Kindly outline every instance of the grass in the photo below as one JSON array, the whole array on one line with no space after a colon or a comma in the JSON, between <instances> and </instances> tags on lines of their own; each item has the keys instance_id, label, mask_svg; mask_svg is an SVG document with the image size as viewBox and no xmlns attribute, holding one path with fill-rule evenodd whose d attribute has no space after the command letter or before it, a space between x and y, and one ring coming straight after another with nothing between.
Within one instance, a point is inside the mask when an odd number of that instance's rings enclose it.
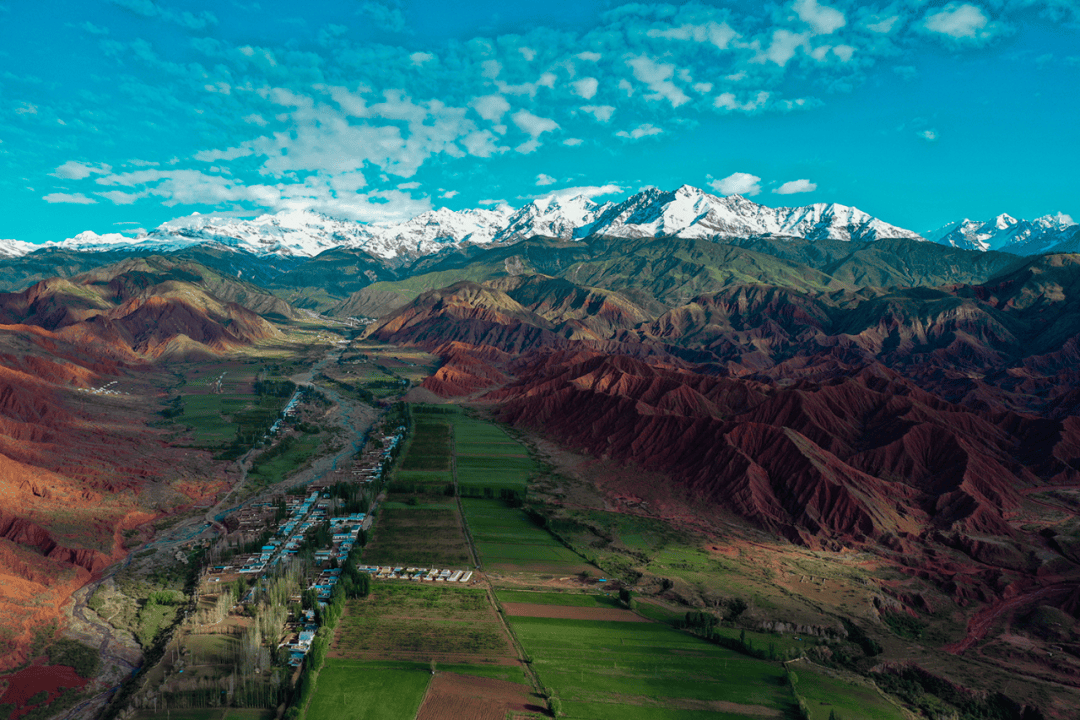
<instances>
[{"instance_id":1,"label":"grass","mask_svg":"<svg viewBox=\"0 0 1080 720\"><path fill-rule=\"evenodd\" d=\"M622 603L612 596L577 593L542 592L507 590L498 590L497 595L498 601L506 603L524 603L580 607L615 608L623 608Z\"/></svg>"},{"instance_id":2,"label":"grass","mask_svg":"<svg viewBox=\"0 0 1080 720\"><path fill-rule=\"evenodd\" d=\"M561 544L548 532L537 524L521 509L509 507L505 501L463 498L462 503L472 536L483 561L488 564L507 566L524 566L519 569L536 569L540 567L556 572L572 573L585 567L584 560Z\"/></svg>"},{"instance_id":3,"label":"grass","mask_svg":"<svg viewBox=\"0 0 1080 720\"><path fill-rule=\"evenodd\" d=\"M268 486L282 481L309 461L315 454L320 443L318 438L306 435L298 437L290 436L281 441L284 447L279 451L267 454L271 456L266 459L258 457L247 477L247 483L255 487Z\"/></svg>"},{"instance_id":4,"label":"grass","mask_svg":"<svg viewBox=\"0 0 1080 720\"><path fill-rule=\"evenodd\" d=\"M565 702L563 708L566 717L573 719L604 720L747 720L747 715L727 713L710 710L690 710L644 705L574 702Z\"/></svg>"},{"instance_id":5,"label":"grass","mask_svg":"<svg viewBox=\"0 0 1080 720\"><path fill-rule=\"evenodd\" d=\"M276 714L274 710L226 707L225 708L185 709L170 709L167 716L172 720L272 720ZM154 720L162 717L162 713L149 710L137 711L133 717L139 720Z\"/></svg>"},{"instance_id":6,"label":"grass","mask_svg":"<svg viewBox=\"0 0 1080 720\"><path fill-rule=\"evenodd\" d=\"M828 720L831 711L842 720L904 720L905 716L897 707L881 696L879 692L866 681L854 678L846 678L835 672L826 670L804 662L790 664L797 677L796 692L804 701L810 712L810 720Z\"/></svg>"},{"instance_id":7,"label":"grass","mask_svg":"<svg viewBox=\"0 0 1080 720\"><path fill-rule=\"evenodd\" d=\"M620 622L515 617L509 619L518 638L533 658L533 666L546 686L554 688L572 717L598 717L595 713L582 713L572 703L595 703L632 708L647 703L679 711L706 709L692 706L713 701L723 701L787 711L796 703L780 664L757 660L705 642L664 625Z\"/></svg>"},{"instance_id":8,"label":"grass","mask_svg":"<svg viewBox=\"0 0 1080 720\"><path fill-rule=\"evenodd\" d=\"M451 566L464 567L472 564L471 555L460 526L456 508L448 509L430 509L390 507L379 508L373 539L364 549L363 558L365 563L374 565L397 564L446 567Z\"/></svg>"},{"instance_id":9,"label":"grass","mask_svg":"<svg viewBox=\"0 0 1080 720\"><path fill-rule=\"evenodd\" d=\"M377 663L329 658L319 674L315 691L307 710L306 717L319 720L397 720L414 717L425 695L431 676L428 666L417 663Z\"/></svg>"},{"instance_id":10,"label":"grass","mask_svg":"<svg viewBox=\"0 0 1080 720\"><path fill-rule=\"evenodd\" d=\"M339 623L332 647L334 653L352 658L375 657L393 659L460 659L461 654L486 659L510 655L508 641L484 590L450 587L443 585L422 585L387 582L376 584L368 598L351 600L347 604L347 611Z\"/></svg>"},{"instance_id":11,"label":"grass","mask_svg":"<svg viewBox=\"0 0 1080 720\"><path fill-rule=\"evenodd\" d=\"M444 421L430 419L426 416L421 415L414 424L414 432L407 451L400 465L402 470L448 470L450 466L450 425Z\"/></svg>"}]
</instances>

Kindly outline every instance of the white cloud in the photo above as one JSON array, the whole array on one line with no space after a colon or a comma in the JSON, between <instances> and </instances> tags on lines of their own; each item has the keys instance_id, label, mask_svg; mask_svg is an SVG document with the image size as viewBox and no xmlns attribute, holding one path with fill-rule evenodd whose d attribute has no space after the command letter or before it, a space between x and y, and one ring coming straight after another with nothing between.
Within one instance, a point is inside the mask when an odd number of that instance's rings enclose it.
<instances>
[{"instance_id":1,"label":"white cloud","mask_svg":"<svg viewBox=\"0 0 1080 720\"><path fill-rule=\"evenodd\" d=\"M456 190L445 190L438 196L443 199L451 199L460 193Z\"/></svg>"},{"instance_id":2,"label":"white cloud","mask_svg":"<svg viewBox=\"0 0 1080 720\"><path fill-rule=\"evenodd\" d=\"M938 132L934 129L927 129L917 132L917 136L929 142L935 142L938 138Z\"/></svg>"},{"instance_id":3,"label":"white cloud","mask_svg":"<svg viewBox=\"0 0 1080 720\"><path fill-rule=\"evenodd\" d=\"M596 94L598 87L598 80L593 77L586 77L571 83L575 93L586 100L590 99Z\"/></svg>"},{"instance_id":4,"label":"white cloud","mask_svg":"<svg viewBox=\"0 0 1080 720\"><path fill-rule=\"evenodd\" d=\"M782 67L792 58L799 47L804 47L809 35L794 33L784 29L774 30L770 47L755 60L759 62L770 61Z\"/></svg>"},{"instance_id":5,"label":"white cloud","mask_svg":"<svg viewBox=\"0 0 1080 720\"><path fill-rule=\"evenodd\" d=\"M693 89L698 92L703 94L711 92L713 88L713 84L708 82L702 82L693 84Z\"/></svg>"},{"instance_id":6,"label":"white cloud","mask_svg":"<svg viewBox=\"0 0 1080 720\"><path fill-rule=\"evenodd\" d=\"M754 112L763 108L771 96L771 93L764 91L759 91L754 97L743 102L739 102L734 93L728 92L723 93L716 97L713 103L716 108L724 110L747 112Z\"/></svg>"},{"instance_id":7,"label":"white cloud","mask_svg":"<svg viewBox=\"0 0 1080 720\"><path fill-rule=\"evenodd\" d=\"M597 62L601 59L601 55L598 53L589 51L583 51L575 56L579 59L585 61Z\"/></svg>"},{"instance_id":8,"label":"white cloud","mask_svg":"<svg viewBox=\"0 0 1080 720\"><path fill-rule=\"evenodd\" d=\"M579 109L594 116L599 122L604 123L609 122L615 109L614 106L604 105L602 106L583 106Z\"/></svg>"},{"instance_id":9,"label":"white cloud","mask_svg":"<svg viewBox=\"0 0 1080 720\"><path fill-rule=\"evenodd\" d=\"M55 169L51 175L62 179L69 179L76 180L83 179L93 174L108 174L111 170L111 166L104 164L97 165L82 163L75 161L68 161Z\"/></svg>"},{"instance_id":10,"label":"white cloud","mask_svg":"<svg viewBox=\"0 0 1080 720\"><path fill-rule=\"evenodd\" d=\"M889 34L897 27L901 20L899 15L883 18L876 16L864 23L864 27L871 32L882 34Z\"/></svg>"},{"instance_id":11,"label":"white cloud","mask_svg":"<svg viewBox=\"0 0 1080 720\"><path fill-rule=\"evenodd\" d=\"M242 119L245 123L256 125L260 127L265 127L268 123L262 116L256 113L252 113L243 117Z\"/></svg>"},{"instance_id":12,"label":"white cloud","mask_svg":"<svg viewBox=\"0 0 1080 720\"><path fill-rule=\"evenodd\" d=\"M484 96L474 98L469 105L480 117L489 122L498 122L505 112L510 109L510 103L501 95L482 95Z\"/></svg>"},{"instance_id":13,"label":"white cloud","mask_svg":"<svg viewBox=\"0 0 1080 720\"><path fill-rule=\"evenodd\" d=\"M413 182L402 183L397 185L397 189L402 190L409 190L421 188L421 184L418 182L413 181Z\"/></svg>"},{"instance_id":14,"label":"white cloud","mask_svg":"<svg viewBox=\"0 0 1080 720\"><path fill-rule=\"evenodd\" d=\"M536 51L531 48L527 47L519 47L518 50L523 57L526 61L531 62L537 55Z\"/></svg>"},{"instance_id":15,"label":"white cloud","mask_svg":"<svg viewBox=\"0 0 1080 720\"><path fill-rule=\"evenodd\" d=\"M711 187L723 195L728 195L737 194L747 196L753 196L761 193L760 177L747 173L737 172L724 178L708 182Z\"/></svg>"},{"instance_id":16,"label":"white cloud","mask_svg":"<svg viewBox=\"0 0 1080 720\"><path fill-rule=\"evenodd\" d=\"M567 146L574 147L582 145L584 141L579 138L568 138L563 141L563 145Z\"/></svg>"},{"instance_id":17,"label":"white cloud","mask_svg":"<svg viewBox=\"0 0 1080 720\"><path fill-rule=\"evenodd\" d=\"M15 108L15 113L22 115L34 115L38 114L38 108L36 105L26 102L21 102L19 106Z\"/></svg>"},{"instance_id":18,"label":"white cloud","mask_svg":"<svg viewBox=\"0 0 1080 720\"><path fill-rule=\"evenodd\" d=\"M81 193L75 193L71 194L65 193L51 193L44 196L42 199L51 204L55 204L59 203L66 204L96 204L97 201L88 197Z\"/></svg>"},{"instance_id":19,"label":"white cloud","mask_svg":"<svg viewBox=\"0 0 1080 720\"><path fill-rule=\"evenodd\" d=\"M647 37L693 41L699 43L707 42L722 50L727 49L731 42L739 36L727 23L718 23L711 21L702 25L685 24L680 26L663 29L653 28L647 32Z\"/></svg>"},{"instance_id":20,"label":"white cloud","mask_svg":"<svg viewBox=\"0 0 1080 720\"><path fill-rule=\"evenodd\" d=\"M633 71L635 77L646 84L653 93L644 97L651 100L667 99L674 107L678 107L691 99L671 81L676 69L674 64L658 62L646 56L642 55L626 61Z\"/></svg>"},{"instance_id":21,"label":"white cloud","mask_svg":"<svg viewBox=\"0 0 1080 720\"><path fill-rule=\"evenodd\" d=\"M143 197L145 197L146 193L130 193L118 190L116 191L97 192L96 194L109 200L113 203L119 205L131 204Z\"/></svg>"},{"instance_id":22,"label":"white cloud","mask_svg":"<svg viewBox=\"0 0 1080 720\"><path fill-rule=\"evenodd\" d=\"M435 59L435 55L427 52L415 52L409 55L409 57L412 66L419 67Z\"/></svg>"},{"instance_id":23,"label":"white cloud","mask_svg":"<svg viewBox=\"0 0 1080 720\"><path fill-rule=\"evenodd\" d=\"M535 115L526 110L522 109L512 115L511 118L517 127L535 139L545 132L550 132L559 128L559 125L553 120Z\"/></svg>"},{"instance_id":24,"label":"white cloud","mask_svg":"<svg viewBox=\"0 0 1080 720\"><path fill-rule=\"evenodd\" d=\"M252 155L254 151L249 147L240 146L222 150L207 150L198 152L193 156L195 160L202 162L216 162L220 160L230 161L240 157L244 157Z\"/></svg>"},{"instance_id":25,"label":"white cloud","mask_svg":"<svg viewBox=\"0 0 1080 720\"><path fill-rule=\"evenodd\" d=\"M495 79L502 73L502 64L497 60L492 59L482 62L482 76L489 79Z\"/></svg>"},{"instance_id":26,"label":"white cloud","mask_svg":"<svg viewBox=\"0 0 1080 720\"><path fill-rule=\"evenodd\" d=\"M923 21L922 26L926 31L944 35L959 41L980 42L989 40L1003 32L1003 27L997 23L993 23L982 9L974 5L951 2L937 12L928 12Z\"/></svg>"},{"instance_id":27,"label":"white cloud","mask_svg":"<svg viewBox=\"0 0 1080 720\"><path fill-rule=\"evenodd\" d=\"M481 130L471 133L462 139L462 143L469 155L477 157L489 157L495 154L499 154L509 149L504 146L499 146L497 142L497 137L491 132L487 130Z\"/></svg>"},{"instance_id":28,"label":"white cloud","mask_svg":"<svg viewBox=\"0 0 1080 720\"><path fill-rule=\"evenodd\" d=\"M828 6L818 4L817 0L794 0L792 7L800 19L807 24L818 34L831 34L846 24L844 13Z\"/></svg>"},{"instance_id":29,"label":"white cloud","mask_svg":"<svg viewBox=\"0 0 1080 720\"><path fill-rule=\"evenodd\" d=\"M849 45L837 45L832 48L832 52L844 63L849 62L853 56L855 48Z\"/></svg>"},{"instance_id":30,"label":"white cloud","mask_svg":"<svg viewBox=\"0 0 1080 720\"><path fill-rule=\"evenodd\" d=\"M632 97L634 93L634 86L626 79L624 78L620 80L619 85L618 84L619 89L623 90L627 97Z\"/></svg>"},{"instance_id":31,"label":"white cloud","mask_svg":"<svg viewBox=\"0 0 1080 720\"><path fill-rule=\"evenodd\" d=\"M557 182L556 179L548 175L542 173L537 176L535 184L538 186L544 186L553 184Z\"/></svg>"},{"instance_id":32,"label":"white cloud","mask_svg":"<svg viewBox=\"0 0 1080 720\"><path fill-rule=\"evenodd\" d=\"M817 189L817 185L811 182L807 179L799 179L783 183L780 187L773 190L774 194L793 194L811 192Z\"/></svg>"},{"instance_id":33,"label":"white cloud","mask_svg":"<svg viewBox=\"0 0 1080 720\"><path fill-rule=\"evenodd\" d=\"M664 132L662 129L651 124L642 124L630 131L618 131L615 136L626 139L637 140L642 138L661 134Z\"/></svg>"},{"instance_id":34,"label":"white cloud","mask_svg":"<svg viewBox=\"0 0 1080 720\"><path fill-rule=\"evenodd\" d=\"M482 199L477 201L477 204L482 205L487 205L502 206L507 205L506 200L502 199Z\"/></svg>"}]
</instances>

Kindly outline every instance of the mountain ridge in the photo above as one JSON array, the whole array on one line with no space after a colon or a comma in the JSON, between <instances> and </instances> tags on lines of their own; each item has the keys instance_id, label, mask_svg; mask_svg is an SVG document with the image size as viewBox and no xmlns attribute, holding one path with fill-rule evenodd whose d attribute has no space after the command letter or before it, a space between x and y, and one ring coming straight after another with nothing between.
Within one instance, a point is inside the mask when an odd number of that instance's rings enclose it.
<instances>
[{"instance_id":1,"label":"mountain ridge","mask_svg":"<svg viewBox=\"0 0 1080 720\"><path fill-rule=\"evenodd\" d=\"M196 214L168 221L153 230L131 237L118 233L99 234L89 229L71 238L38 246L17 240L0 240L0 258L14 258L49 249L85 252L171 252L205 245L263 256L310 258L330 249L361 249L397 267L449 247L512 243L538 236L576 242L595 235L628 238L673 236L714 240L761 236L791 237L809 240L872 241L905 238L976 250L999 250L1021 255L1048 252L1073 238L1078 227L1068 215L1044 216L1032 221L1018 220L1004 214L983 223L964 219L923 234L893 225L851 206L834 203L772 208L735 194L720 197L688 184L670 192L649 186L620 202L597 203L584 196L564 197L549 196L530 201L516 210L504 204L489 208L431 209L403 222L366 223L338 219L312 211L296 210L261 215L252 219Z\"/></svg>"}]
</instances>

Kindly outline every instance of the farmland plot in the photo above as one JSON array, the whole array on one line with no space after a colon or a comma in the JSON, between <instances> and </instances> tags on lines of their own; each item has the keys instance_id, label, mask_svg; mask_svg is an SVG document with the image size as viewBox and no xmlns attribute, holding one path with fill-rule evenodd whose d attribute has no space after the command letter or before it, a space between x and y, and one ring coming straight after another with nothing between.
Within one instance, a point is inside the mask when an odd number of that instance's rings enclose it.
<instances>
[{"instance_id":1,"label":"farmland plot","mask_svg":"<svg viewBox=\"0 0 1080 720\"><path fill-rule=\"evenodd\" d=\"M507 636L484 590L448 587L443 585L416 585L389 582L377 583L371 597L349 601L332 644L332 656L354 659L392 659L449 662L512 662L514 655Z\"/></svg>"},{"instance_id":2,"label":"farmland plot","mask_svg":"<svg viewBox=\"0 0 1080 720\"><path fill-rule=\"evenodd\" d=\"M392 507L384 507L379 510L378 522L375 527L373 540L365 547L363 558L368 564L377 565L389 564L402 565L456 567L462 568L471 564L471 555L462 531L456 508L444 509L428 509Z\"/></svg>"},{"instance_id":3,"label":"farmland plot","mask_svg":"<svg viewBox=\"0 0 1080 720\"><path fill-rule=\"evenodd\" d=\"M562 545L548 532L539 526L521 509L509 507L505 501L462 498L462 504L471 533L485 566L508 572L530 571L572 574L588 568L583 559L575 553Z\"/></svg>"},{"instance_id":4,"label":"farmland plot","mask_svg":"<svg viewBox=\"0 0 1080 720\"><path fill-rule=\"evenodd\" d=\"M570 718L669 718L680 720L707 717L782 717L796 703L781 665L756 660L700 640L663 625L656 624L525 617L511 617L511 625L526 651L533 655L533 666L543 683L557 691Z\"/></svg>"}]
</instances>

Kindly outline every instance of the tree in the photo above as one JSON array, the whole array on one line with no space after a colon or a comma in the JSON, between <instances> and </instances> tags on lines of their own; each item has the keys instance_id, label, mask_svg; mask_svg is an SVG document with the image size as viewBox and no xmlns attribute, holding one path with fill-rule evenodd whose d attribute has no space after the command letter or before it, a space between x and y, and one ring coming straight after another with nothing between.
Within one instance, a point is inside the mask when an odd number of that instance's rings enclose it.
<instances>
[{"instance_id":1,"label":"tree","mask_svg":"<svg viewBox=\"0 0 1080 720\"><path fill-rule=\"evenodd\" d=\"M548 699L548 707L553 717L558 717L562 715L562 711L561 700L555 696Z\"/></svg>"},{"instance_id":2,"label":"tree","mask_svg":"<svg viewBox=\"0 0 1080 720\"><path fill-rule=\"evenodd\" d=\"M628 607L630 607L632 596L632 591L625 587L620 589L619 593L619 597L620 601Z\"/></svg>"}]
</instances>

